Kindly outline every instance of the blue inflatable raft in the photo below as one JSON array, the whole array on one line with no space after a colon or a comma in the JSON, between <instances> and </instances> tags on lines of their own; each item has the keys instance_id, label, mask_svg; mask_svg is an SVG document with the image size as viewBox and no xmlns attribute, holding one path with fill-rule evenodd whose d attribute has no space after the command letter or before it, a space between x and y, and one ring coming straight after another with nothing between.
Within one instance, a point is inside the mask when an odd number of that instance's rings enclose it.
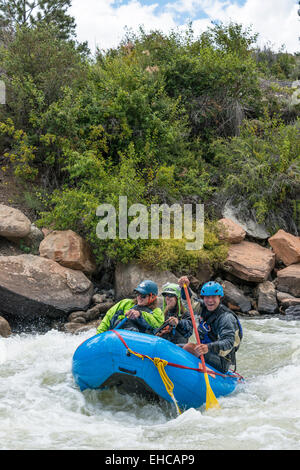
<instances>
[{"instance_id":1,"label":"blue inflatable raft","mask_svg":"<svg viewBox=\"0 0 300 470\"><path fill-rule=\"evenodd\" d=\"M200 360L176 345L166 340L155 336L119 329L96 335L83 342L74 353L72 367L72 372L76 383L82 391L86 389L104 389L116 386L121 393L135 393L150 397L162 398L169 402L174 401L174 397L180 409L197 408L203 405L206 400L206 386ZM232 393L242 378L236 373L221 374L211 367L207 367L210 385L216 398Z\"/></svg>"}]
</instances>

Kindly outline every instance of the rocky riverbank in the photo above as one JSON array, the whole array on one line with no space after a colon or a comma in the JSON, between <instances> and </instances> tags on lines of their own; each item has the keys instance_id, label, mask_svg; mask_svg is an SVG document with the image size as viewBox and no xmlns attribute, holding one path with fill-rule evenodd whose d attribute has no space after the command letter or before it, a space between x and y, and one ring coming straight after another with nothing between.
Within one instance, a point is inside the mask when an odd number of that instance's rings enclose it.
<instances>
[{"instance_id":1,"label":"rocky riverbank","mask_svg":"<svg viewBox=\"0 0 300 470\"><path fill-rule=\"evenodd\" d=\"M156 281L160 289L166 281L176 282L178 273L151 271L133 262L127 265L117 264L111 280L97 265L91 250L86 241L79 235L70 230L62 231L39 230L24 213L15 208L0 203L0 336L7 337L13 332L16 324L25 326L32 323L43 323L70 333L76 333L96 327L107 311L117 300L131 295L135 286L144 278L150 278ZM221 282L224 288L224 303L239 314L248 316L273 315L300 316L300 238L281 230L271 237L266 233L259 232L256 239L252 228L248 230L247 226L228 216L219 220L220 230L220 237L228 242L229 247L227 259L216 271L210 266L201 266L197 275L190 277L192 289L197 293L202 284L212 278Z\"/></svg>"}]
</instances>

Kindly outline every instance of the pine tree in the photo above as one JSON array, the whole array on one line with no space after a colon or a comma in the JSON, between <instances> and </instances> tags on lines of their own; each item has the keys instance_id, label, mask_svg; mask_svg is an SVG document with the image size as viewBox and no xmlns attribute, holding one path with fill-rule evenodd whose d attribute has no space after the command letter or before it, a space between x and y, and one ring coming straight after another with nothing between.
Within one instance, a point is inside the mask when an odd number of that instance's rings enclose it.
<instances>
[{"instance_id":1,"label":"pine tree","mask_svg":"<svg viewBox=\"0 0 300 470\"><path fill-rule=\"evenodd\" d=\"M76 26L74 17L68 15L67 11L71 6L71 0L0 0L0 27L5 29L10 28L14 29L23 26L32 27L42 23L50 24L57 27L61 38L66 39L75 35L75 28Z\"/></svg>"}]
</instances>

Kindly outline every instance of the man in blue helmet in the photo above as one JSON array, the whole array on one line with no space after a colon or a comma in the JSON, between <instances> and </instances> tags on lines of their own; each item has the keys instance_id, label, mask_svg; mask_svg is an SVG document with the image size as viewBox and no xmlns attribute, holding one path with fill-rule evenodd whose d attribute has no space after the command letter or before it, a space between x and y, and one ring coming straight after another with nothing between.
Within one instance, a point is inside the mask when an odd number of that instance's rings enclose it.
<instances>
[{"instance_id":1,"label":"man in blue helmet","mask_svg":"<svg viewBox=\"0 0 300 470\"><path fill-rule=\"evenodd\" d=\"M235 313L221 303L221 300L224 294L222 286L218 283L213 281L209 281L202 286L200 294L203 300L194 299L191 291L189 290L192 302L194 313L199 315L198 331L201 342L200 346L190 342L184 346L184 349L197 356L204 355L205 362L221 372L226 373L231 365L236 366L236 351L238 350L242 337L242 329L239 321ZM182 276L178 282L182 289L182 300L186 301L183 285L189 286L189 280L186 276Z\"/></svg>"},{"instance_id":2,"label":"man in blue helmet","mask_svg":"<svg viewBox=\"0 0 300 470\"><path fill-rule=\"evenodd\" d=\"M152 334L154 330L162 325L164 321L164 316L162 311L157 305L158 287L156 283L150 280L144 280L134 290L136 297L135 299L124 299L120 301L108 310L105 316L97 329L97 333L101 333L114 328L122 321L126 318L126 322L122 324L121 328L139 332Z\"/></svg>"}]
</instances>

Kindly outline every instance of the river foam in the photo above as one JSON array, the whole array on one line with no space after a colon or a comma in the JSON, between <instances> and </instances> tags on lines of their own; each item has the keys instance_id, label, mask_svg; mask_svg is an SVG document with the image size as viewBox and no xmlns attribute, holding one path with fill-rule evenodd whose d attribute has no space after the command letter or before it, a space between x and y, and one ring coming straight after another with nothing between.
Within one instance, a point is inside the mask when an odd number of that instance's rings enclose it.
<instances>
[{"instance_id":1,"label":"river foam","mask_svg":"<svg viewBox=\"0 0 300 470\"><path fill-rule=\"evenodd\" d=\"M256 320L243 320L244 338L238 356L238 371L247 379L245 385L240 385L232 395L218 399L222 409L209 411L190 409L177 417L171 405L151 403L140 397L121 395L116 391L86 391L81 393L74 383L71 371L72 356L78 344L94 334L94 330L76 336L52 330L44 334L22 334L0 339L0 449L7 449L166 449L170 450L221 449L300 449L300 322L270 318Z\"/></svg>"}]
</instances>

